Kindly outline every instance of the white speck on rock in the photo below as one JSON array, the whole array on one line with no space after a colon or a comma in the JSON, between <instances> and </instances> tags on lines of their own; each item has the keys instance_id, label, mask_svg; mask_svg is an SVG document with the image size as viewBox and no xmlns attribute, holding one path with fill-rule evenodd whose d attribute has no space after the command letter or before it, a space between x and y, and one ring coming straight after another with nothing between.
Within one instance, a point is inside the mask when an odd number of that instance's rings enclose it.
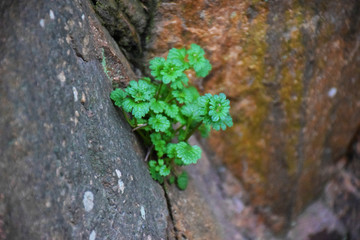
<instances>
[{"instance_id":1,"label":"white speck on rock","mask_svg":"<svg viewBox=\"0 0 360 240\"><path fill-rule=\"evenodd\" d=\"M40 19L40 21L39 22L41 27L44 28L45 27L45 23L44 19Z\"/></svg>"},{"instance_id":2,"label":"white speck on rock","mask_svg":"<svg viewBox=\"0 0 360 240\"><path fill-rule=\"evenodd\" d=\"M83 13L81 17L83 21L84 19L85 21L85 15Z\"/></svg>"},{"instance_id":3,"label":"white speck on rock","mask_svg":"<svg viewBox=\"0 0 360 240\"><path fill-rule=\"evenodd\" d=\"M336 95L337 91L338 90L334 87L332 87L328 92L328 97L332 98Z\"/></svg>"},{"instance_id":4,"label":"white speck on rock","mask_svg":"<svg viewBox=\"0 0 360 240\"><path fill-rule=\"evenodd\" d=\"M141 216L145 221L145 211L144 206L141 206L140 210L141 214Z\"/></svg>"},{"instance_id":5,"label":"white speck on rock","mask_svg":"<svg viewBox=\"0 0 360 240\"><path fill-rule=\"evenodd\" d=\"M121 178L122 174L120 171L121 170L116 169L115 171L118 178Z\"/></svg>"},{"instance_id":6,"label":"white speck on rock","mask_svg":"<svg viewBox=\"0 0 360 240\"><path fill-rule=\"evenodd\" d=\"M54 12L51 10L50 9L49 16L50 14L50 19L53 19L51 20L55 19Z\"/></svg>"},{"instance_id":7,"label":"white speck on rock","mask_svg":"<svg viewBox=\"0 0 360 240\"><path fill-rule=\"evenodd\" d=\"M93 229L91 233L90 232L89 240L95 240L96 238L96 233Z\"/></svg>"},{"instance_id":8,"label":"white speck on rock","mask_svg":"<svg viewBox=\"0 0 360 240\"><path fill-rule=\"evenodd\" d=\"M65 83L66 79L64 72L62 71L61 73L57 75L57 78L60 80L62 87L64 83Z\"/></svg>"},{"instance_id":9,"label":"white speck on rock","mask_svg":"<svg viewBox=\"0 0 360 240\"><path fill-rule=\"evenodd\" d=\"M124 193L125 185L124 187L124 183L120 178L118 181L119 193L121 190L122 195Z\"/></svg>"},{"instance_id":10,"label":"white speck on rock","mask_svg":"<svg viewBox=\"0 0 360 240\"><path fill-rule=\"evenodd\" d=\"M73 86L72 88L74 97L74 101L77 102L78 100L78 93L77 89Z\"/></svg>"},{"instance_id":11,"label":"white speck on rock","mask_svg":"<svg viewBox=\"0 0 360 240\"><path fill-rule=\"evenodd\" d=\"M83 200L83 204L86 212L87 211L88 212L92 210L94 206L94 196L92 192L90 191L86 191L84 194Z\"/></svg>"}]
</instances>

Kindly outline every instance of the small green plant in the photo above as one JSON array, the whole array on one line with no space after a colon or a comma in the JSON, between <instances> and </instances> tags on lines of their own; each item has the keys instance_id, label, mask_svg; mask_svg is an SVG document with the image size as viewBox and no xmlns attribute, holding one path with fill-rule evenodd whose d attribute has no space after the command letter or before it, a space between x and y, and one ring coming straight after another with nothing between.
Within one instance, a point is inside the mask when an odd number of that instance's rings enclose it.
<instances>
[{"instance_id":1,"label":"small green plant","mask_svg":"<svg viewBox=\"0 0 360 240\"><path fill-rule=\"evenodd\" d=\"M152 79L146 77L136 81L132 80L125 90L119 88L113 91L110 96L114 103L124 111L124 115L128 122L133 128L144 140L149 147L149 151L146 157L146 161L154 148L156 152L156 160L149 160L149 170L152 178L162 184L167 176L170 183L176 183L180 190L184 190L189 182L187 172L177 173L177 167L197 163L201 156L201 150L199 146L189 144L188 139L198 129L203 137L207 137L211 129L220 130L233 125L232 119L229 113L230 102L223 93L216 95L206 94L201 96L196 88L188 85L189 79L184 71L193 70L198 77L206 77L212 68L210 62L204 57L205 53L201 47L192 43L190 49L171 49L166 58L156 57L150 61Z\"/></svg>"}]
</instances>

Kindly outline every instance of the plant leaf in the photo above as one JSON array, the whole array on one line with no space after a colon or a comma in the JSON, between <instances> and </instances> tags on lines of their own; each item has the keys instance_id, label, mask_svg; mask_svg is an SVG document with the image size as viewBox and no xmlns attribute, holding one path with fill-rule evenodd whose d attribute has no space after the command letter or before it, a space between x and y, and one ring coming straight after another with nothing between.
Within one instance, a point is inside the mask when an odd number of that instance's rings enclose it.
<instances>
[{"instance_id":1,"label":"plant leaf","mask_svg":"<svg viewBox=\"0 0 360 240\"><path fill-rule=\"evenodd\" d=\"M160 167L160 171L159 172L161 176L166 176L170 174L170 169L165 165L164 165Z\"/></svg>"},{"instance_id":2,"label":"plant leaf","mask_svg":"<svg viewBox=\"0 0 360 240\"><path fill-rule=\"evenodd\" d=\"M160 57L156 57L150 61L150 65L149 67L152 71L151 70L151 74L154 78L158 80L162 80L162 78L161 71L163 70L165 62L165 59Z\"/></svg>"},{"instance_id":3,"label":"plant leaf","mask_svg":"<svg viewBox=\"0 0 360 240\"><path fill-rule=\"evenodd\" d=\"M159 113L163 112L165 107L166 107L166 103L165 102L160 100L156 100L154 97L152 100L151 98L150 105L150 109L154 111L154 113Z\"/></svg>"},{"instance_id":4,"label":"plant leaf","mask_svg":"<svg viewBox=\"0 0 360 240\"><path fill-rule=\"evenodd\" d=\"M113 90L110 95L110 98L113 100L115 105L119 107L121 107L122 102L127 95L127 93L123 90L119 88L118 88L114 90Z\"/></svg>"},{"instance_id":5,"label":"plant leaf","mask_svg":"<svg viewBox=\"0 0 360 240\"><path fill-rule=\"evenodd\" d=\"M160 114L155 115L157 116L153 116L149 118L149 125L157 132L165 132L170 126L170 121L164 116Z\"/></svg>"},{"instance_id":6,"label":"plant leaf","mask_svg":"<svg viewBox=\"0 0 360 240\"><path fill-rule=\"evenodd\" d=\"M188 175L186 171L183 171L177 178L177 185L180 190L185 190L187 188L188 182Z\"/></svg>"},{"instance_id":7,"label":"plant leaf","mask_svg":"<svg viewBox=\"0 0 360 240\"><path fill-rule=\"evenodd\" d=\"M192 146L185 142L181 142L176 145L177 156L183 161L185 165L194 164L201 158L201 149L200 147L195 145L193 146Z\"/></svg>"}]
</instances>

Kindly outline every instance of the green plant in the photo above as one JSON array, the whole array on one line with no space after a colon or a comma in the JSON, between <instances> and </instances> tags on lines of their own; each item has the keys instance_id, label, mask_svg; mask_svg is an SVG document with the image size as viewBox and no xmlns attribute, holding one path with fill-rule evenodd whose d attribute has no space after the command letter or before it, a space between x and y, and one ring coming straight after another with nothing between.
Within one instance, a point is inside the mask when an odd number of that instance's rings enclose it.
<instances>
[{"instance_id":1,"label":"green plant","mask_svg":"<svg viewBox=\"0 0 360 240\"><path fill-rule=\"evenodd\" d=\"M150 61L150 67L153 80L146 77L136 81L130 81L129 86L124 90L119 88L113 91L110 96L116 105L122 109L128 122L139 134L150 147L146 160L154 148L158 159L149 161L149 170L153 179L162 184L168 175L170 184L176 182L180 189L185 189L188 182L188 174L183 171L180 175L176 171L176 166L194 164L201 158L201 150L199 146L191 146L187 140L198 129L203 137L207 137L211 129L220 130L233 125L229 112L230 102L223 93L216 95L207 94L201 96L195 87L188 86L189 79L184 71L193 70L199 78L207 76L212 67L210 63L204 56L205 52L201 47L192 43L190 49L170 49L167 58L156 57Z\"/></svg>"}]
</instances>

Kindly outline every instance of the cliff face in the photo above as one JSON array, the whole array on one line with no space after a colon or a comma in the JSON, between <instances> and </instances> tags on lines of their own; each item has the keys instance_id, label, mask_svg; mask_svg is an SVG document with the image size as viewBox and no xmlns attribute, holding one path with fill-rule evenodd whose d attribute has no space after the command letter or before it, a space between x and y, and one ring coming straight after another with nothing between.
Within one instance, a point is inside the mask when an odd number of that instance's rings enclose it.
<instances>
[{"instance_id":1,"label":"cliff face","mask_svg":"<svg viewBox=\"0 0 360 240\"><path fill-rule=\"evenodd\" d=\"M127 61L111 37L98 21L88 1L37 1L1 1L0 6L0 76L0 130L1 134L0 155L0 239L167 239L168 211L163 189L149 176L142 148L130 128L115 109L109 97L115 68L118 81L125 85L134 75Z\"/></svg>"},{"instance_id":2,"label":"cliff face","mask_svg":"<svg viewBox=\"0 0 360 240\"><path fill-rule=\"evenodd\" d=\"M360 68L360 23L358 15L360 7L358 1L256 1L252 0L242 1L165 1L161 2L154 20L154 27L146 46L147 59L165 53L169 48L186 46L194 42L204 47L213 67L211 76L194 83L205 92L217 93L223 92L230 97L232 106L232 115L235 121L234 127L223 133L216 133L209 142L216 153L221 157L236 176L241 179L251 196L251 201L265 217L266 221L276 231L280 231L290 225L292 220L313 200L319 196L329 175L328 167L345 154L348 145L359 124L360 115L359 106Z\"/></svg>"},{"instance_id":3,"label":"cliff face","mask_svg":"<svg viewBox=\"0 0 360 240\"><path fill-rule=\"evenodd\" d=\"M357 1L231 1L164 1L116 0L18 1L2 0L0 7L0 239L223 239L227 240L262 239L324 239L335 236L341 239L351 236L353 240L360 237L359 215L360 189L360 133L354 134L359 123L360 45L360 7ZM150 58L164 54L172 47L182 47L194 42L204 47L214 67L211 76L193 83L202 90L213 93L225 92L230 98L235 126L224 133L216 133L206 144L209 154L204 153L196 166L187 166L190 177L188 190L181 192L174 186L161 186L151 179L144 158L144 147L109 99L113 86L124 87L144 71ZM347 150L348 156L335 163ZM223 158L230 172L216 156Z\"/></svg>"}]
</instances>

